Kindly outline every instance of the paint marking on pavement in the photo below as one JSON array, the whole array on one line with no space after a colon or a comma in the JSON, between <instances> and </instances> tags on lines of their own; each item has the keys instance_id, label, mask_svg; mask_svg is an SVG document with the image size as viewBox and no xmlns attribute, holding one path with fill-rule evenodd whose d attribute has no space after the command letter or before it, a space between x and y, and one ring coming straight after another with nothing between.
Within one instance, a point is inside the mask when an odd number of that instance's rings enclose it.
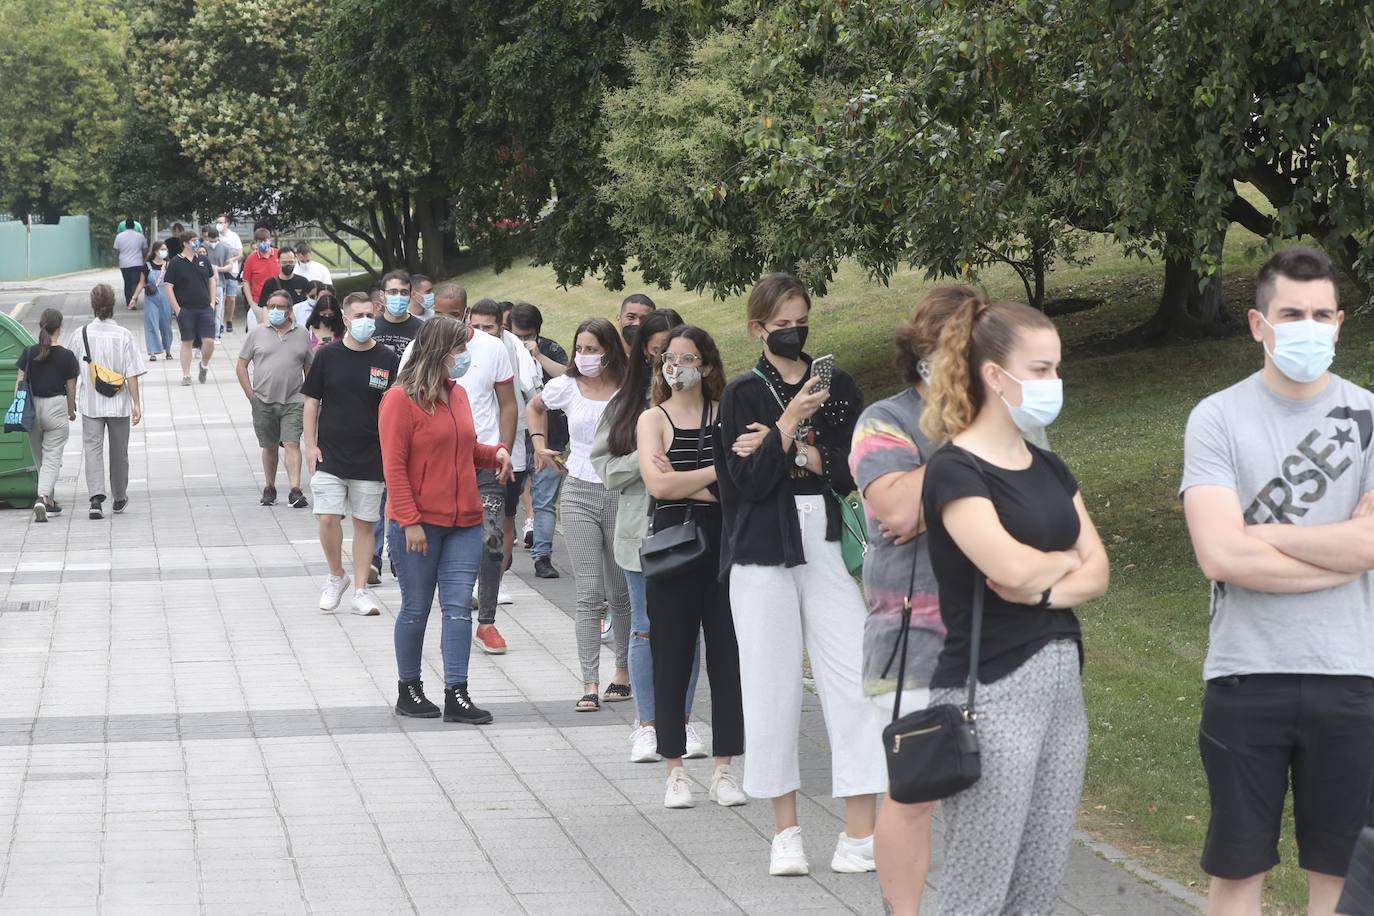
<instances>
[{"instance_id":1,"label":"paint marking on pavement","mask_svg":"<svg viewBox=\"0 0 1374 916\"><path fill-rule=\"evenodd\" d=\"M23 312L30 305L30 300L26 300L18 303L13 307L9 314L12 319L19 320Z\"/></svg>"}]
</instances>

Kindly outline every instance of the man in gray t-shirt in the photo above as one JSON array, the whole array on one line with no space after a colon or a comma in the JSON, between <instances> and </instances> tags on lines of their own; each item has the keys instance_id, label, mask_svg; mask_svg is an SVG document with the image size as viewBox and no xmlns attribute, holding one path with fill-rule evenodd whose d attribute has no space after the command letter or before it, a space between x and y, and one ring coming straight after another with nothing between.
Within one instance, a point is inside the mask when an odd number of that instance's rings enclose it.
<instances>
[{"instance_id":1,"label":"man in gray t-shirt","mask_svg":"<svg viewBox=\"0 0 1374 916\"><path fill-rule=\"evenodd\" d=\"M1308 872L1314 912L1333 912L1356 837L1368 818L1374 775L1374 530L1374 429L1374 394L1328 372L1344 314L1338 307L1331 261L1313 248L1286 248L1260 270L1249 328L1266 353L1263 370L1200 402L1188 420L1181 492L1192 542L1202 570L1212 581L1210 644L1204 668L1205 690L1199 743L1211 797L1211 819L1201 865L1213 878L1210 899L1215 912L1260 912L1263 875L1278 862L1277 842L1288 783L1293 784L1300 866Z\"/></svg>"},{"instance_id":2,"label":"man in gray t-shirt","mask_svg":"<svg viewBox=\"0 0 1374 916\"><path fill-rule=\"evenodd\" d=\"M279 449L284 448L289 486L288 503L292 508L306 508L308 503L301 489L301 456L300 442L303 432L303 383L312 361L309 331L295 323L290 294L279 290L264 298L267 322L249 332L239 355L236 372L240 385L251 406L254 430L261 448L265 485L260 501L262 505L273 505L277 497L276 482Z\"/></svg>"}]
</instances>

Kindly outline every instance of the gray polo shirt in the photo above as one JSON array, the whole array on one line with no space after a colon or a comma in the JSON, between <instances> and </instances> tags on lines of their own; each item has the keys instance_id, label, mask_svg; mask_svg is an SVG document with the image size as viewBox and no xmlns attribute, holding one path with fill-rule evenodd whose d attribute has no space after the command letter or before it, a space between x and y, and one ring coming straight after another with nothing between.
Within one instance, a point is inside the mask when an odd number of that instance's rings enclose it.
<instances>
[{"instance_id":1,"label":"gray polo shirt","mask_svg":"<svg viewBox=\"0 0 1374 916\"><path fill-rule=\"evenodd\" d=\"M294 323L284 335L265 323L249 333L239 355L240 359L248 360L251 366L254 395L262 402L272 404L303 403L301 388L311 358L310 333Z\"/></svg>"}]
</instances>

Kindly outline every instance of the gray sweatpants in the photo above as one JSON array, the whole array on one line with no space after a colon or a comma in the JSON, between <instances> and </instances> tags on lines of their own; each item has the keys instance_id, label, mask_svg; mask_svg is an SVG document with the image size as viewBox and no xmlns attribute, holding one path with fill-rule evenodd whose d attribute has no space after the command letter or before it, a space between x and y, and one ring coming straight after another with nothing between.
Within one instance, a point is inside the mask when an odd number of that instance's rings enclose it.
<instances>
[{"instance_id":1,"label":"gray sweatpants","mask_svg":"<svg viewBox=\"0 0 1374 916\"><path fill-rule=\"evenodd\" d=\"M1057 640L1045 646L1014 672L988 685L980 684L975 704L983 775L973 787L941 802L946 823L944 865L939 884L939 916L1046 916L1054 910L1067 861L1083 781L1087 748L1087 725L1080 680L1078 647L1070 640ZM932 689L930 705L965 702L963 687Z\"/></svg>"},{"instance_id":2,"label":"gray sweatpants","mask_svg":"<svg viewBox=\"0 0 1374 916\"><path fill-rule=\"evenodd\" d=\"M50 500L54 497L56 484L61 468L63 451L70 434L66 395L34 398L35 424L29 435L35 462L39 469L37 498Z\"/></svg>"},{"instance_id":3,"label":"gray sweatpants","mask_svg":"<svg viewBox=\"0 0 1374 916\"><path fill-rule=\"evenodd\" d=\"M88 496L111 496L115 500L126 500L129 475L128 447L131 425L131 417L94 417L82 415L83 445ZM107 493L105 485L105 438L108 430L110 451L110 480L112 492Z\"/></svg>"},{"instance_id":4,"label":"gray sweatpants","mask_svg":"<svg viewBox=\"0 0 1374 916\"><path fill-rule=\"evenodd\" d=\"M603 605L610 605L617 669L627 669L630 622L629 596L624 576L614 557L614 536L619 495L598 483L592 483L568 476L563 483L560 511L565 540L573 567L577 602L575 632L584 683L599 683L600 621Z\"/></svg>"}]
</instances>

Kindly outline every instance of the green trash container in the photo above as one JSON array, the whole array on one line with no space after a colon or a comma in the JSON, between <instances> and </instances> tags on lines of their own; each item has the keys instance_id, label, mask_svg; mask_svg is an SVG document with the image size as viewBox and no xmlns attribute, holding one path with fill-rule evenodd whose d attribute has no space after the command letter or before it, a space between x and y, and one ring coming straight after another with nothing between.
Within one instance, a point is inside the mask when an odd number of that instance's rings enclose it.
<instances>
[{"instance_id":1,"label":"green trash container","mask_svg":"<svg viewBox=\"0 0 1374 916\"><path fill-rule=\"evenodd\" d=\"M27 434L19 432L8 433L0 432L0 503L11 508L30 508L37 497L38 473ZM36 340L21 324L6 314L0 312L0 406L0 410L8 408L13 396L18 371L16 363L25 347L36 344Z\"/></svg>"}]
</instances>

